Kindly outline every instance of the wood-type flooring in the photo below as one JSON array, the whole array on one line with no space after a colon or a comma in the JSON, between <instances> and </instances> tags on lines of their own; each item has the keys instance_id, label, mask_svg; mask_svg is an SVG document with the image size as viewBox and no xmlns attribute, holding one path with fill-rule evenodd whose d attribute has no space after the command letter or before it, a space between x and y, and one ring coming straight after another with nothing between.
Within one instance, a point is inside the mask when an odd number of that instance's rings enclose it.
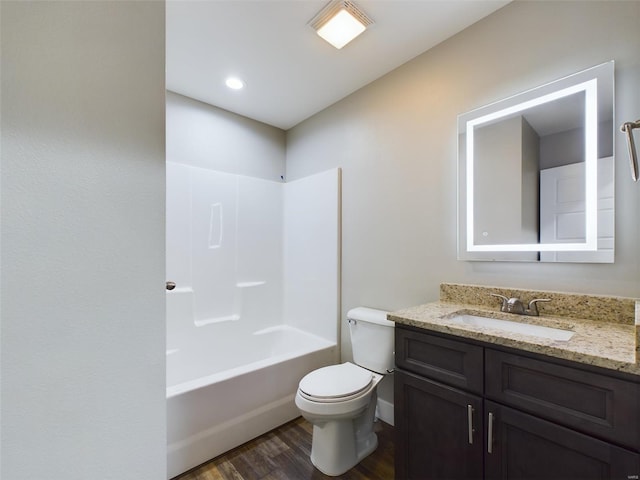
<instances>
[{"instance_id":1,"label":"wood-type flooring","mask_svg":"<svg viewBox=\"0 0 640 480\"><path fill-rule=\"evenodd\" d=\"M337 478L348 480L392 480L394 476L394 452L393 427L378 420L374 425L374 430L377 434L379 444L376 450L351 470L339 477L329 477L314 468L309 457L311 449L312 425L301 417L294 420L177 477L172 480L313 480Z\"/></svg>"}]
</instances>

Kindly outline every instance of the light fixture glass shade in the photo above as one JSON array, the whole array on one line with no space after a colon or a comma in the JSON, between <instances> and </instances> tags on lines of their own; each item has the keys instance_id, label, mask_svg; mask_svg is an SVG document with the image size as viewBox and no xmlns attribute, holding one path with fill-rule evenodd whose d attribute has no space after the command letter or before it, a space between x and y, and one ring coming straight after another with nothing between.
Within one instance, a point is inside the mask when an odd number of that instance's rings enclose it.
<instances>
[{"instance_id":1,"label":"light fixture glass shade","mask_svg":"<svg viewBox=\"0 0 640 480\"><path fill-rule=\"evenodd\" d=\"M344 9L340 9L337 14L325 23L322 27L317 30L317 34L336 48L340 49L359 35L365 31L366 27L348 12Z\"/></svg>"},{"instance_id":2,"label":"light fixture glass shade","mask_svg":"<svg viewBox=\"0 0 640 480\"><path fill-rule=\"evenodd\" d=\"M375 22L351 0L331 0L308 24L317 32L319 36L339 50L363 32Z\"/></svg>"}]
</instances>

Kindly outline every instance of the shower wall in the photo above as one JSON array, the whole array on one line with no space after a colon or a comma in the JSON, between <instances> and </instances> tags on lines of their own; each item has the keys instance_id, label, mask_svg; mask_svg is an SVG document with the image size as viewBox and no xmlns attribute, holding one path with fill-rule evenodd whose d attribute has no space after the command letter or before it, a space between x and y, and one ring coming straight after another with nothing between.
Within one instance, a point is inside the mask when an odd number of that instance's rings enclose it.
<instances>
[{"instance_id":1,"label":"shower wall","mask_svg":"<svg viewBox=\"0 0 640 480\"><path fill-rule=\"evenodd\" d=\"M220 324L219 334L233 328L234 332L250 333L280 325L295 327L334 342L338 339L339 289L339 171L335 169L308 177L288 184L169 162L167 168L167 280L175 282L177 287L167 297L167 350L179 349L189 335L202 335L210 330L196 328Z\"/></svg>"},{"instance_id":2,"label":"shower wall","mask_svg":"<svg viewBox=\"0 0 640 480\"><path fill-rule=\"evenodd\" d=\"M339 169L330 169L283 185L284 233L283 241L284 257L284 314L288 324L331 341L336 341L339 337L340 299L340 244L341 240L340 219L340 195L341 173Z\"/></svg>"},{"instance_id":3,"label":"shower wall","mask_svg":"<svg viewBox=\"0 0 640 480\"><path fill-rule=\"evenodd\" d=\"M256 178L214 171L176 163L167 163L167 279L176 282L175 294L168 297L169 304L168 315L191 318L195 326L242 320L247 331L282 322L282 279L283 275L282 242L283 220L283 193L281 184Z\"/></svg>"}]
</instances>

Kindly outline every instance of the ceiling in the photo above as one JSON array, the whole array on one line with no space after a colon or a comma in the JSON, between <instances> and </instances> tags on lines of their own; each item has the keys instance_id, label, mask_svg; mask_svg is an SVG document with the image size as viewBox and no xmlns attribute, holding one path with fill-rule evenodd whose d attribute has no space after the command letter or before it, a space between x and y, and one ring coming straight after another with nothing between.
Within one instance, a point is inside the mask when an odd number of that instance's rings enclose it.
<instances>
[{"instance_id":1,"label":"ceiling","mask_svg":"<svg viewBox=\"0 0 640 480\"><path fill-rule=\"evenodd\" d=\"M340 51L321 39L307 23L327 4L329 0L168 0L166 11L166 89L286 130L371 82L507 4L509 0L356 0L357 5L376 23ZM244 89L236 92L227 88L223 82L229 74L239 76L247 83Z\"/></svg>"}]
</instances>

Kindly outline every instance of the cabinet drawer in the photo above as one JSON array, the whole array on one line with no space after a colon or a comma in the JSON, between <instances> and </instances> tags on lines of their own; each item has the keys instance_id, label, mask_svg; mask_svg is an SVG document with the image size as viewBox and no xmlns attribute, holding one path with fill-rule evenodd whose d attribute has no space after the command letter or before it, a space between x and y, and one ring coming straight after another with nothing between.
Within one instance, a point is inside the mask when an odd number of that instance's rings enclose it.
<instances>
[{"instance_id":1,"label":"cabinet drawer","mask_svg":"<svg viewBox=\"0 0 640 480\"><path fill-rule=\"evenodd\" d=\"M640 450L640 385L611 377L512 354L486 349L485 356L486 365L485 392L487 397L556 422L636 450Z\"/></svg>"},{"instance_id":2,"label":"cabinet drawer","mask_svg":"<svg viewBox=\"0 0 640 480\"><path fill-rule=\"evenodd\" d=\"M432 335L408 330L401 328L395 328L395 339L396 365L400 368L476 393L482 393L483 387L483 348L465 343L447 339Z\"/></svg>"}]
</instances>

